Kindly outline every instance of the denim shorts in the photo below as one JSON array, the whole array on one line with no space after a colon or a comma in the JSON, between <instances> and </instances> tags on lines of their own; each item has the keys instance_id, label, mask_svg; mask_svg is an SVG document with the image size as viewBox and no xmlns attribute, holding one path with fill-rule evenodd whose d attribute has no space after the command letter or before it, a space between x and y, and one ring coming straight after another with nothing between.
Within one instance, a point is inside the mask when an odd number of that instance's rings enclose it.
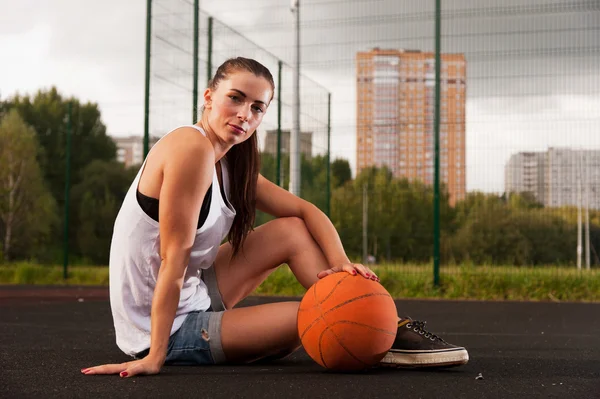
<instances>
[{"instance_id":1,"label":"denim shorts","mask_svg":"<svg viewBox=\"0 0 600 399\"><path fill-rule=\"evenodd\" d=\"M211 299L211 307L206 311L198 311L190 312L186 317L181 327L170 337L165 365L201 365L222 364L226 361L221 342L221 321L225 308L217 284L214 267L202 271L202 278L206 285ZM149 349L138 353L133 357L140 359L148 355Z\"/></svg>"}]
</instances>

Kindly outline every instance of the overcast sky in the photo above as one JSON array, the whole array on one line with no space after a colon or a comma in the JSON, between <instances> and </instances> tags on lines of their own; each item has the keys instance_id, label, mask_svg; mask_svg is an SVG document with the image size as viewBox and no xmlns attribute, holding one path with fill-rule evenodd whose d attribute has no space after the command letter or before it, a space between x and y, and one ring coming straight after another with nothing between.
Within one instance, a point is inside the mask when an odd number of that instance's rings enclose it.
<instances>
[{"instance_id":1,"label":"overcast sky","mask_svg":"<svg viewBox=\"0 0 600 399\"><path fill-rule=\"evenodd\" d=\"M444 0L442 52L464 52L467 62L467 190L503 192L504 165L512 153L561 146L600 148L600 1L516 0ZM109 134L119 136L143 133L145 19L146 0L105 0L101 2L66 0L41 1L37 0L0 1L0 97L5 98L17 93L32 94L39 89L56 86L61 93L99 104ZM302 27L302 73L316 83L305 90L307 96L315 91L332 92L332 155L346 158L355 166L355 53L376 47L416 49L433 52L433 1L387 0L300 0ZM289 9L290 0L201 0L201 8L290 65L293 53L293 16ZM154 0L155 34L176 41L184 50L190 49L191 17L187 0ZM190 122L189 91L168 91L165 82L154 85L152 126L155 133ZM153 42L153 71L186 86L192 69L185 55L176 59L156 37ZM268 64L274 59L253 50L249 42L239 41L222 29L215 32L215 49L228 48L228 52L215 54L215 59L238 55L256 56ZM303 111L317 117L303 119L303 130L320 126L327 111L319 104ZM272 106L265 128L272 128L276 109ZM291 88L291 73L281 86ZM203 59L206 38L201 37L201 52ZM200 29L207 29L203 18ZM201 77L207 72L202 64Z\"/></svg>"}]
</instances>

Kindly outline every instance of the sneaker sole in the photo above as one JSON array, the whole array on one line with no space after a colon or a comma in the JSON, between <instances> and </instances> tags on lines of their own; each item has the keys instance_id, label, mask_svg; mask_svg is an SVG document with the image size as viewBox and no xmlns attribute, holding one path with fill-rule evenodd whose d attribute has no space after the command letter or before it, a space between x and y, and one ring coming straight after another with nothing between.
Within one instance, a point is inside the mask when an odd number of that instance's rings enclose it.
<instances>
[{"instance_id":1,"label":"sneaker sole","mask_svg":"<svg viewBox=\"0 0 600 399\"><path fill-rule=\"evenodd\" d=\"M468 352L463 348L458 348L434 351L420 351L398 350L391 349L381 361L379 365L383 367L404 368L439 367L454 367L467 364L469 360Z\"/></svg>"}]
</instances>

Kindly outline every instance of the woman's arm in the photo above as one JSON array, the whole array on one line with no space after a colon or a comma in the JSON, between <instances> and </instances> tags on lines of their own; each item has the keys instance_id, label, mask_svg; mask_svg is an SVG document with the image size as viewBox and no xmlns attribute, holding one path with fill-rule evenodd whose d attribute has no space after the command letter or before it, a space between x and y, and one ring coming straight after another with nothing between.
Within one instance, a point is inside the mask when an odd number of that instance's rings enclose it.
<instances>
[{"instance_id":1,"label":"woman's arm","mask_svg":"<svg viewBox=\"0 0 600 399\"><path fill-rule=\"evenodd\" d=\"M350 272L356 268L364 277L368 274L375 275L370 269L360 264L353 264L349 259L344 249L338 233L331 221L320 209L313 204L292 194L259 175L256 208L276 217L298 217L303 219L309 231L322 250L331 268L319 274L319 279L331 273L344 270Z\"/></svg>"},{"instance_id":2,"label":"woman's arm","mask_svg":"<svg viewBox=\"0 0 600 399\"><path fill-rule=\"evenodd\" d=\"M161 163L162 179L159 197L160 202L159 215L161 265L158 274L151 310L151 342L148 356L142 359L118 364L107 364L81 370L85 374L119 374L123 377L130 377L139 374L157 374L165 361L170 333L179 301L182 284L193 244L202 201L212 181L215 161L214 151L208 139L199 136L195 128L188 131L174 132L161 143L160 153L153 161Z\"/></svg>"},{"instance_id":3,"label":"woman's arm","mask_svg":"<svg viewBox=\"0 0 600 399\"><path fill-rule=\"evenodd\" d=\"M163 179L160 192L159 218L160 222L160 245L161 263L151 309L151 344L148 357L162 365L166 356L170 333L179 301L182 284L194 239L202 201L212 181L215 159L212 147L207 139L191 141L186 140L181 136L171 144L163 169ZM197 130L192 133L197 136Z\"/></svg>"}]
</instances>

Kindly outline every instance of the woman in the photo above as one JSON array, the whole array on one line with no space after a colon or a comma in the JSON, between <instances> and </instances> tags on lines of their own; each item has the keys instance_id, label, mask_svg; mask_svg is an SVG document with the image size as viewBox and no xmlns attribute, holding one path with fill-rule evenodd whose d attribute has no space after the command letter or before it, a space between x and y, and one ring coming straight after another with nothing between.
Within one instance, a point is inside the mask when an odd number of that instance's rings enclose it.
<instances>
[{"instance_id":1,"label":"woman","mask_svg":"<svg viewBox=\"0 0 600 399\"><path fill-rule=\"evenodd\" d=\"M239 308L233 307L253 291L279 265L287 263L299 282L307 289L319 279L336 272L344 272L378 281L376 274L366 266L349 262L333 224L318 208L271 183L259 174L259 157L256 132L274 95L274 80L266 67L251 59L235 58L221 65L204 93L204 111L198 125L178 128L166 135L153 147L125 198L115 223L110 258L110 297L118 347L136 360L120 364L111 364L82 369L85 374L118 374L122 377L158 373L163 364L195 364L246 363L261 359L285 356L301 346L295 325L299 302L286 302ZM400 318L398 337L394 346L398 353L389 353L384 363L410 365L452 365L466 363L467 356L465 349L453 346L422 330L423 325L406 318ZM277 218L253 230L255 208L268 213ZM427 352L434 361L414 358L413 349ZM455 352L443 359L435 353ZM226 236L229 242L220 245Z\"/></svg>"}]
</instances>

